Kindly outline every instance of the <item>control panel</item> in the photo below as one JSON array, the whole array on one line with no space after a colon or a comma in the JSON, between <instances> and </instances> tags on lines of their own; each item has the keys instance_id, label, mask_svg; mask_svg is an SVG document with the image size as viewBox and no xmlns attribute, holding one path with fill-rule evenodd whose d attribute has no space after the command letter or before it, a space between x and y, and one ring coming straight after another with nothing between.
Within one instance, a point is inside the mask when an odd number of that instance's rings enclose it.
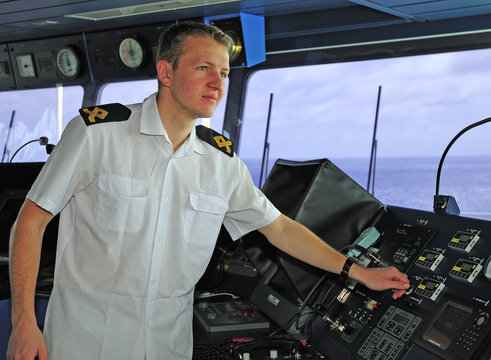
<instances>
[{"instance_id":1,"label":"control panel","mask_svg":"<svg viewBox=\"0 0 491 360\"><path fill-rule=\"evenodd\" d=\"M449 274L459 279L462 279L472 283L477 276L480 272L482 268L483 268L481 264L482 260L481 259L477 260L478 262L467 259L460 258L457 262L452 269Z\"/></svg>"},{"instance_id":2,"label":"control panel","mask_svg":"<svg viewBox=\"0 0 491 360\"><path fill-rule=\"evenodd\" d=\"M435 314L423 329L421 337L416 340L418 344L445 359L465 360L470 359L475 359L476 353L480 346L489 343L489 338L491 327L490 315L491 311L486 306L462 300L460 297L450 295L441 300Z\"/></svg>"},{"instance_id":3,"label":"control panel","mask_svg":"<svg viewBox=\"0 0 491 360\"><path fill-rule=\"evenodd\" d=\"M391 305L383 315L381 319L377 322L377 326L371 331L366 339L358 349L357 354L361 359L388 359L390 360L397 359L407 345L408 340L411 339L419 325L422 321L422 317L413 314L395 306Z\"/></svg>"},{"instance_id":4,"label":"control panel","mask_svg":"<svg viewBox=\"0 0 491 360\"><path fill-rule=\"evenodd\" d=\"M416 265L430 269L431 271L435 271L437 267L443 259L444 258L443 251L435 250L424 249L418 258L417 262L416 260Z\"/></svg>"},{"instance_id":5,"label":"control panel","mask_svg":"<svg viewBox=\"0 0 491 360\"><path fill-rule=\"evenodd\" d=\"M401 299L393 300L390 292L372 292L361 284L343 283L338 282L323 293L323 297L316 300L323 306L313 305L317 318L305 334L315 349L332 359L385 360L435 360L439 359L480 360L491 360L491 283L485 272L491 252L491 225L488 221L393 207L389 207L388 219L380 223L377 230L381 233L382 241L374 248L367 249L370 258L375 259L368 266L395 266L410 278L411 287Z\"/></svg>"},{"instance_id":6,"label":"control panel","mask_svg":"<svg viewBox=\"0 0 491 360\"><path fill-rule=\"evenodd\" d=\"M431 300L435 302L442 291L445 286L443 282L437 279L430 278L424 277L419 283L416 288L414 292Z\"/></svg>"},{"instance_id":7,"label":"control panel","mask_svg":"<svg viewBox=\"0 0 491 360\"><path fill-rule=\"evenodd\" d=\"M491 282L485 276L484 268L488 257L491 252L491 242L487 240L491 235L491 225L488 221L437 214L414 210L390 207L392 219L397 224L391 229L389 225L385 239L388 243L383 245L379 253L381 262L395 266L407 274L411 282L411 287L401 299L389 301L389 306L379 319L369 324L371 327L356 349L356 354L351 353L349 358L368 359L479 359L487 360L491 358L490 318Z\"/></svg>"},{"instance_id":8,"label":"control panel","mask_svg":"<svg viewBox=\"0 0 491 360\"><path fill-rule=\"evenodd\" d=\"M255 306L250 302L246 300L235 300L231 301L218 302L200 301L194 305L194 315L207 332L235 331L240 330L263 329L269 328L270 324L268 320L261 312L257 311Z\"/></svg>"},{"instance_id":9,"label":"control panel","mask_svg":"<svg viewBox=\"0 0 491 360\"><path fill-rule=\"evenodd\" d=\"M278 360L282 359L309 360L316 360L327 359L324 355L311 351L307 348L306 343L294 337L273 337L265 339L226 339L221 341L216 344L200 345L194 347L193 352L193 360L210 360L214 359L221 360Z\"/></svg>"},{"instance_id":10,"label":"control panel","mask_svg":"<svg viewBox=\"0 0 491 360\"><path fill-rule=\"evenodd\" d=\"M457 249L459 249L468 253L470 252L479 239L478 232L480 231L458 231L450 241L447 246Z\"/></svg>"},{"instance_id":11,"label":"control panel","mask_svg":"<svg viewBox=\"0 0 491 360\"><path fill-rule=\"evenodd\" d=\"M292 329L299 330L298 335L305 339L308 355L288 351L278 352L271 338L265 338L259 347L242 348L240 352L229 352L228 358L248 359L292 359L313 358L361 360L491 360L491 222L488 221L389 206L387 216L375 225L380 239L366 248L357 245L355 255L360 263L369 267L394 266L408 276L411 286L401 298L394 300L391 291L374 291L351 279L345 281L336 276L318 282L307 299L283 317L276 311L271 318L265 308L265 316L270 319L270 327L292 333ZM353 247L347 250L354 254Z\"/></svg>"},{"instance_id":12,"label":"control panel","mask_svg":"<svg viewBox=\"0 0 491 360\"><path fill-rule=\"evenodd\" d=\"M386 240L380 252L381 258L388 263L396 267L401 271L406 271L416 260L422 248L424 248L435 235L437 233L436 229L425 227L421 225L408 223L400 223L392 228L386 237L385 235Z\"/></svg>"}]
</instances>

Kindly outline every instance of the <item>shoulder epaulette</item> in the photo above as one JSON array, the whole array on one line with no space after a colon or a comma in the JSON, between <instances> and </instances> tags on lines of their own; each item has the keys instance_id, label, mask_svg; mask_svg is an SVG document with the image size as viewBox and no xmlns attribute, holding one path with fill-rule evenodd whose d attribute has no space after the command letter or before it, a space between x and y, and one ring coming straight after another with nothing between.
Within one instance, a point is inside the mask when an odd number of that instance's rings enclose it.
<instances>
[{"instance_id":1,"label":"shoulder epaulette","mask_svg":"<svg viewBox=\"0 0 491 360\"><path fill-rule=\"evenodd\" d=\"M234 150L232 141L226 138L222 135L212 129L206 127L202 125L198 125L196 128L196 133L199 138L212 146L226 154L231 157L235 156L234 155Z\"/></svg>"},{"instance_id":2,"label":"shoulder epaulette","mask_svg":"<svg viewBox=\"0 0 491 360\"><path fill-rule=\"evenodd\" d=\"M83 118L87 126L95 124L110 122L123 121L127 120L131 114L131 110L125 106L119 103L110 103L112 104L101 105L88 107L80 109L79 112Z\"/></svg>"}]
</instances>

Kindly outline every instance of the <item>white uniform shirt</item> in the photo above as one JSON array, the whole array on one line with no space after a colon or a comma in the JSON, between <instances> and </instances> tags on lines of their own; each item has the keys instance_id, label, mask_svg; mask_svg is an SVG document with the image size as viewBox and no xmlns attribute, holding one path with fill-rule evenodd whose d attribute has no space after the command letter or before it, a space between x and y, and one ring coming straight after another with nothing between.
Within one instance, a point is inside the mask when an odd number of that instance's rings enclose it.
<instances>
[{"instance_id":1,"label":"white uniform shirt","mask_svg":"<svg viewBox=\"0 0 491 360\"><path fill-rule=\"evenodd\" d=\"M71 121L27 197L41 207L54 214L61 212L53 292L49 303L45 326L45 334L50 360L102 359L140 359L155 360L192 359L192 307L194 286L204 272L211 257L222 221L233 239L271 223L280 213L253 184L245 165L237 156L230 157L199 139L194 129L187 140L175 153L159 117L155 93L141 104L128 106L132 111L129 120L87 125L80 116Z\"/></svg>"}]
</instances>

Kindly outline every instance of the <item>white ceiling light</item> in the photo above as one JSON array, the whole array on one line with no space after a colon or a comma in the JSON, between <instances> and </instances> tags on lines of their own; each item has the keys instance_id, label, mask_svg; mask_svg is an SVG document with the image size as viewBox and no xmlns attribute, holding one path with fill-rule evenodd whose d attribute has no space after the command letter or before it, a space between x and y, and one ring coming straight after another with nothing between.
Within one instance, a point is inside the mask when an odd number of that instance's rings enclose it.
<instances>
[{"instance_id":1,"label":"white ceiling light","mask_svg":"<svg viewBox=\"0 0 491 360\"><path fill-rule=\"evenodd\" d=\"M67 17L91 20L95 21L138 15L182 9L210 5L234 2L241 1L239 0L169 0L167 1L163 1L145 4L95 11L75 14L65 15Z\"/></svg>"}]
</instances>

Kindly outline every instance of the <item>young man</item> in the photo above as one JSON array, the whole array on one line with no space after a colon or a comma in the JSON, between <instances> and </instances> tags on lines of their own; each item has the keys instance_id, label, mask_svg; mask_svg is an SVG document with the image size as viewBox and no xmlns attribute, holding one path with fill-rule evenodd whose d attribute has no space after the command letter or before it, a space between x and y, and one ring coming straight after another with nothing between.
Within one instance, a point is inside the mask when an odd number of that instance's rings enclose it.
<instances>
[{"instance_id":1,"label":"young man","mask_svg":"<svg viewBox=\"0 0 491 360\"><path fill-rule=\"evenodd\" d=\"M70 360L77 359L110 359L155 360L192 359L192 308L194 287L208 265L222 222L234 240L257 228L278 248L325 270L340 273L347 258L335 251L304 227L282 215L253 184L245 165L234 154L231 142L208 129L194 126L196 118L211 116L224 94L229 67L226 36L219 30L207 25L184 22L168 28L161 37L157 60L159 91L140 104L127 107L117 104L81 109L80 116L71 121L31 190L12 229L11 246L12 320L13 327L7 359ZM47 312L44 337L37 328L34 312L34 293L43 232L51 217L61 212L54 285ZM373 289L395 289L394 298L400 297L409 284L408 279L394 268L368 269L355 265L344 267L350 276Z\"/></svg>"}]
</instances>

